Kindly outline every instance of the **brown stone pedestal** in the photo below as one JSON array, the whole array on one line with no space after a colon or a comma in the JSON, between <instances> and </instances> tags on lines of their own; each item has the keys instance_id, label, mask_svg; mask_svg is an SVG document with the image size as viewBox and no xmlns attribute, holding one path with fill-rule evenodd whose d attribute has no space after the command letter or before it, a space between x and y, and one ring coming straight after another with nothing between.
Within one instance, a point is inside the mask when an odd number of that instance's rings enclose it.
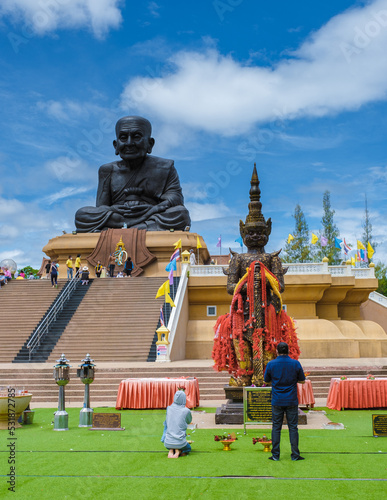
<instances>
[{"instance_id":1,"label":"brown stone pedestal","mask_svg":"<svg viewBox=\"0 0 387 500\"><path fill-rule=\"evenodd\" d=\"M234 424L243 425L243 387L225 386L224 389L226 398L228 402L220 407L217 408L215 416L215 424ZM299 425L307 425L307 415L303 411L299 409L298 422ZM286 415L283 422L286 426Z\"/></svg>"},{"instance_id":2,"label":"brown stone pedestal","mask_svg":"<svg viewBox=\"0 0 387 500\"><path fill-rule=\"evenodd\" d=\"M201 263L209 260L210 256L205 243L202 237L196 233L181 231L148 231L146 234L146 247L157 259L145 267L141 276L151 277L160 276L166 276L165 267L169 263L171 255L174 250L174 245L180 238L182 245L182 251L196 248L198 236L202 246L199 251ZM43 249L43 252L52 259L59 263L59 278L67 278L66 261L71 254L74 262L77 254L81 254L82 265L88 265L91 278L95 277L94 271L94 267L87 262L87 256L93 252L97 245L100 233L79 233L75 234L66 234L50 239ZM115 251L116 241L113 246L112 251ZM122 228L122 233L129 230ZM107 261L101 264L107 266Z\"/></svg>"}]
</instances>

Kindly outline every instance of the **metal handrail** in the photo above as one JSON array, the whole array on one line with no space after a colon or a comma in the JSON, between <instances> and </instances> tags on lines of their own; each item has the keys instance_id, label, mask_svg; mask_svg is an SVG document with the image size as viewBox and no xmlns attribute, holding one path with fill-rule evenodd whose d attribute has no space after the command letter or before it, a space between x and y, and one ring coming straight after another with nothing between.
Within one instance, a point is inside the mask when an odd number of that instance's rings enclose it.
<instances>
[{"instance_id":1,"label":"metal handrail","mask_svg":"<svg viewBox=\"0 0 387 500\"><path fill-rule=\"evenodd\" d=\"M74 278L71 279L60 293L41 322L36 328L32 334L27 346L29 350L29 361L31 361L31 356L37 346L40 346L41 339L47 334L51 324L55 322L58 314L61 312L65 304L70 298L75 290L79 281L81 278L80 274L76 274Z\"/></svg>"}]
</instances>

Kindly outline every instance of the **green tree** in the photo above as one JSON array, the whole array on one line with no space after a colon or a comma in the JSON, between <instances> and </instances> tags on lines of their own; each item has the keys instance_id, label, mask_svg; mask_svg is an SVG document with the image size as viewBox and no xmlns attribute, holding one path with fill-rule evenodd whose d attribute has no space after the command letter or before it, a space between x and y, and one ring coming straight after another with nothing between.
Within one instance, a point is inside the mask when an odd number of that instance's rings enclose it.
<instances>
[{"instance_id":1,"label":"green tree","mask_svg":"<svg viewBox=\"0 0 387 500\"><path fill-rule=\"evenodd\" d=\"M295 228L292 235L294 239L285 245L283 261L288 263L303 262L311 262L311 251L309 241L309 231L305 216L299 204L297 204L293 216L295 220Z\"/></svg>"},{"instance_id":2,"label":"green tree","mask_svg":"<svg viewBox=\"0 0 387 500\"><path fill-rule=\"evenodd\" d=\"M328 190L323 193L323 216L321 221L322 225L321 235L327 239L327 244L325 247L321 247L321 243L318 243L319 247L315 254L315 260L320 261L325 257L328 257L330 265L336 265L341 263L341 250L335 247L335 238L339 238L340 233L334 221L335 210L332 209L331 204L330 193Z\"/></svg>"},{"instance_id":3,"label":"green tree","mask_svg":"<svg viewBox=\"0 0 387 500\"><path fill-rule=\"evenodd\" d=\"M37 277L38 270L33 268L30 266L26 266L18 271L19 273L23 271L25 273L26 277L30 276L31 274L35 277Z\"/></svg>"},{"instance_id":4,"label":"green tree","mask_svg":"<svg viewBox=\"0 0 387 500\"><path fill-rule=\"evenodd\" d=\"M387 266L380 262L375 265L375 276L377 277L378 281L378 287L376 291L381 294L387 296Z\"/></svg>"}]
</instances>

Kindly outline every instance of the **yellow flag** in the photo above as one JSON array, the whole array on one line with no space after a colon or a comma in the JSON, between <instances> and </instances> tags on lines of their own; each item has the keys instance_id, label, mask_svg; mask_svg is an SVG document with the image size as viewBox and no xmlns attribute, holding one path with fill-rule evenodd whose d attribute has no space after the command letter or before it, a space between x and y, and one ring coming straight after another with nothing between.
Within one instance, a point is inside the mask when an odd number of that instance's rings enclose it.
<instances>
[{"instance_id":1,"label":"yellow flag","mask_svg":"<svg viewBox=\"0 0 387 500\"><path fill-rule=\"evenodd\" d=\"M351 257L351 265L354 266L356 265L355 258L353 257Z\"/></svg>"},{"instance_id":2,"label":"yellow flag","mask_svg":"<svg viewBox=\"0 0 387 500\"><path fill-rule=\"evenodd\" d=\"M374 250L371 245L370 242L368 242L367 247L368 257L371 258L372 258L373 254L374 254Z\"/></svg>"},{"instance_id":3,"label":"yellow flag","mask_svg":"<svg viewBox=\"0 0 387 500\"><path fill-rule=\"evenodd\" d=\"M287 241L288 245L293 239L294 241L294 239L293 235L289 233L289 235Z\"/></svg>"},{"instance_id":4,"label":"yellow flag","mask_svg":"<svg viewBox=\"0 0 387 500\"><path fill-rule=\"evenodd\" d=\"M169 294L170 294L170 286L169 279L162 284L158 290L156 295L156 299L164 295L165 297L165 302L170 304L172 308L173 307L176 307L172 299Z\"/></svg>"},{"instance_id":5,"label":"yellow flag","mask_svg":"<svg viewBox=\"0 0 387 500\"><path fill-rule=\"evenodd\" d=\"M198 249L202 248L202 246L199 239L199 236L197 236L197 244L196 248Z\"/></svg>"},{"instance_id":6,"label":"yellow flag","mask_svg":"<svg viewBox=\"0 0 387 500\"><path fill-rule=\"evenodd\" d=\"M176 306L171 297L167 292L165 295L165 302L170 304L172 308L173 307L177 307Z\"/></svg>"},{"instance_id":7,"label":"yellow flag","mask_svg":"<svg viewBox=\"0 0 387 500\"><path fill-rule=\"evenodd\" d=\"M313 244L317 243L319 239L318 236L313 233L312 232L312 236L311 243Z\"/></svg>"},{"instance_id":8,"label":"yellow flag","mask_svg":"<svg viewBox=\"0 0 387 500\"><path fill-rule=\"evenodd\" d=\"M154 298L158 298L169 293L170 291L169 279L160 286L156 294L156 297Z\"/></svg>"},{"instance_id":9,"label":"yellow flag","mask_svg":"<svg viewBox=\"0 0 387 500\"><path fill-rule=\"evenodd\" d=\"M365 250L365 247L360 240L357 240L357 247L358 251L360 249Z\"/></svg>"},{"instance_id":10,"label":"yellow flag","mask_svg":"<svg viewBox=\"0 0 387 500\"><path fill-rule=\"evenodd\" d=\"M178 241L174 243L174 249L177 250L175 249L180 249L182 248L181 239L178 240Z\"/></svg>"}]
</instances>

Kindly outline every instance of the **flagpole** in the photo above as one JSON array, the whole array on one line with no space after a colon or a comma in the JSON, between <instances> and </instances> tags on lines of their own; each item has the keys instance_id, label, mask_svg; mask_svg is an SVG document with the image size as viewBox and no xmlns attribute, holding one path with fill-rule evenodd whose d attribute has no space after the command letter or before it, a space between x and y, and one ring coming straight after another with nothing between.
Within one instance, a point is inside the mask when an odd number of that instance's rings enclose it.
<instances>
[{"instance_id":1,"label":"flagpole","mask_svg":"<svg viewBox=\"0 0 387 500\"><path fill-rule=\"evenodd\" d=\"M181 276L181 273L179 269L178 269L180 265L180 258L176 260L176 276L177 278L180 274ZM180 254L180 249L179 251L179 256Z\"/></svg>"}]
</instances>

